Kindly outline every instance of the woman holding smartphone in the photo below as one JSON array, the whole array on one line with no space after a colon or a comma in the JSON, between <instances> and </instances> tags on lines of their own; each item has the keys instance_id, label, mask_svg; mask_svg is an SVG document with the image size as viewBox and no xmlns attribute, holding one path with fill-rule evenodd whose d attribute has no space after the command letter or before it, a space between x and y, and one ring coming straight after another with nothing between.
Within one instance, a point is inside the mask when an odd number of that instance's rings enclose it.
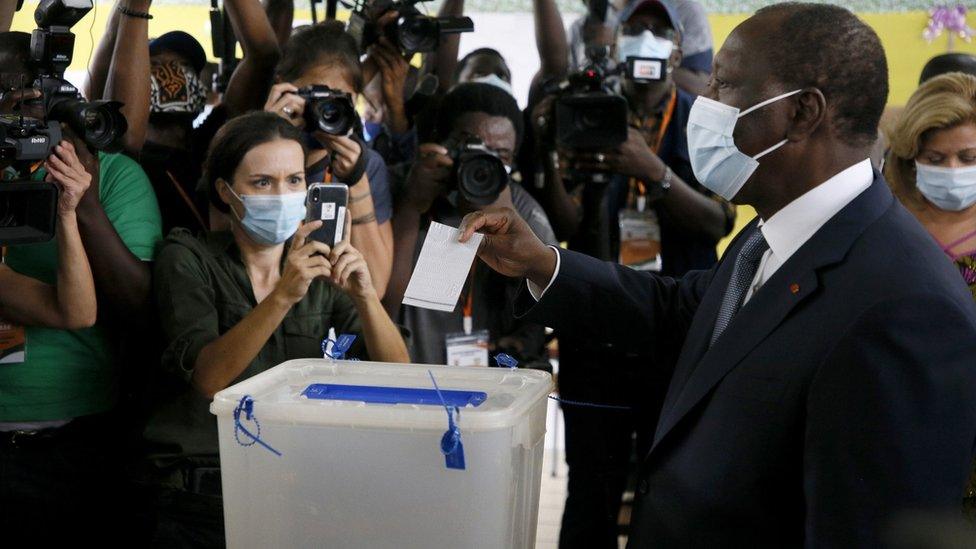
<instances>
[{"instance_id":1,"label":"woman holding smartphone","mask_svg":"<svg viewBox=\"0 0 976 549\"><path fill-rule=\"evenodd\" d=\"M158 410L148 426L147 439L158 446L151 458L162 493L157 500L157 543L178 546L187 539L223 541L216 420L207 410L214 393L289 359L323 357L323 342L332 328L336 334L355 334L358 339L348 355L388 362L410 362L401 334L383 310L362 255L345 239L333 247L307 237L323 222L304 222L306 210L305 152L300 131L273 113L256 112L232 120L217 133L203 170L216 206L229 213L233 225L230 232L211 232L195 238L187 231L173 231L159 253L155 267L155 290L160 318L168 344L163 356L164 369L185 379L185 387Z\"/></svg>"}]
</instances>

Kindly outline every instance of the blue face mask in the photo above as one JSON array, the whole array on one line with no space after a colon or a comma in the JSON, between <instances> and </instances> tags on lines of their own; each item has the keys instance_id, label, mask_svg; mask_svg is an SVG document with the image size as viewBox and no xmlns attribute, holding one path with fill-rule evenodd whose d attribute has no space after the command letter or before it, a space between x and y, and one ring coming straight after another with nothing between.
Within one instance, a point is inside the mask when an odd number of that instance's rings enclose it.
<instances>
[{"instance_id":1,"label":"blue face mask","mask_svg":"<svg viewBox=\"0 0 976 549\"><path fill-rule=\"evenodd\" d=\"M251 238L262 245L273 246L283 243L295 233L306 215L306 193L292 193L280 195L239 195L227 184L227 189L241 202L244 208L243 218L238 217L238 220ZM236 218L236 211L232 209Z\"/></svg>"},{"instance_id":2,"label":"blue face mask","mask_svg":"<svg viewBox=\"0 0 976 549\"><path fill-rule=\"evenodd\" d=\"M952 211L962 211L976 203L976 166L957 168L946 168L927 165L916 162L916 186L927 200L943 210Z\"/></svg>"},{"instance_id":3,"label":"blue face mask","mask_svg":"<svg viewBox=\"0 0 976 549\"><path fill-rule=\"evenodd\" d=\"M491 75L482 76L472 79L471 82L486 83L497 87L514 97L513 88L511 84L500 77L496 74L489 74Z\"/></svg>"},{"instance_id":4,"label":"blue face mask","mask_svg":"<svg viewBox=\"0 0 976 549\"><path fill-rule=\"evenodd\" d=\"M729 201L733 199L758 167L760 158L780 148L788 142L785 138L758 154L750 157L739 150L734 141L733 134L738 119L767 105L801 92L803 90L795 90L761 102L741 112L738 108L701 96L697 98L690 111L686 130L691 165L696 179L706 188Z\"/></svg>"},{"instance_id":5,"label":"blue face mask","mask_svg":"<svg viewBox=\"0 0 976 549\"><path fill-rule=\"evenodd\" d=\"M620 61L624 62L631 58L655 59L668 60L674 48L673 41L660 37L656 37L650 30L646 30L637 35L623 35L619 37L617 45L617 53Z\"/></svg>"}]
</instances>

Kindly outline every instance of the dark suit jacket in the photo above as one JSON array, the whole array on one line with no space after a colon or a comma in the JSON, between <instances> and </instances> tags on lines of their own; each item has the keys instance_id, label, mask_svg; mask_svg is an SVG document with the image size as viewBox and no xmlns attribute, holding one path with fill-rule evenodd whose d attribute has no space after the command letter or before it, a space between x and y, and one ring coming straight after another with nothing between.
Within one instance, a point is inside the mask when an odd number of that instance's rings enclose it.
<instances>
[{"instance_id":1,"label":"dark suit jacket","mask_svg":"<svg viewBox=\"0 0 976 549\"><path fill-rule=\"evenodd\" d=\"M642 463L630 547L872 547L882 545L887 527L904 512L921 509L959 509L976 442L976 308L959 275L929 235L894 198L878 174L873 184L818 231L750 299L711 349L707 346L742 238L736 240L717 267L675 279L638 272L561 250L561 272L538 305L523 293L516 311L580 340L610 341L636 352L653 355L681 347L650 452ZM757 229L755 221L743 234Z\"/></svg>"}]
</instances>

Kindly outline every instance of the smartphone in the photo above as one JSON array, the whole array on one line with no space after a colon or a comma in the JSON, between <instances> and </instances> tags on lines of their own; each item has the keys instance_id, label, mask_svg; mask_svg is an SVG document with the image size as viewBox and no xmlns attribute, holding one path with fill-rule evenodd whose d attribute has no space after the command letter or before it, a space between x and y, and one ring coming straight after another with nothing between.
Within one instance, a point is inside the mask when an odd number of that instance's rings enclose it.
<instances>
[{"instance_id":1,"label":"smartphone","mask_svg":"<svg viewBox=\"0 0 976 549\"><path fill-rule=\"evenodd\" d=\"M309 238L322 242L330 246L334 246L343 240L347 211L349 191L348 186L343 184L336 184L314 183L308 187L306 202L307 209L306 222L322 220L324 225L309 234Z\"/></svg>"}]
</instances>

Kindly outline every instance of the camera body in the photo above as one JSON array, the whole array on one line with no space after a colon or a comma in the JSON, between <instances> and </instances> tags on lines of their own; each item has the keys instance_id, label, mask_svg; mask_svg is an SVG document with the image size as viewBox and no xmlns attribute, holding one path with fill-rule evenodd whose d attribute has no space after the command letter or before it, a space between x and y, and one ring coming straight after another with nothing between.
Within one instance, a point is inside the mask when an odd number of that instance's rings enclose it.
<instances>
[{"instance_id":1,"label":"camera body","mask_svg":"<svg viewBox=\"0 0 976 549\"><path fill-rule=\"evenodd\" d=\"M612 91L607 79L619 70L610 66L607 51L601 47L598 51L587 52L592 62L581 71L572 74L560 85L554 107L555 136L556 144L562 148L584 150L601 150L615 147L626 141L628 132L628 105L623 97Z\"/></svg>"},{"instance_id":2,"label":"camera body","mask_svg":"<svg viewBox=\"0 0 976 549\"><path fill-rule=\"evenodd\" d=\"M122 103L114 101L86 101L77 89L63 78L64 72L72 60L75 37L69 29L92 9L92 0L42 0L35 11L34 15L38 28L31 32L30 61L39 76L31 86L40 91L46 121L64 122L92 148L109 152L118 152L122 150L122 137L127 130L127 123L120 110Z\"/></svg>"},{"instance_id":3,"label":"camera body","mask_svg":"<svg viewBox=\"0 0 976 549\"><path fill-rule=\"evenodd\" d=\"M28 166L45 159L62 139L62 123L66 124L92 148L113 152L122 149L121 138L127 129L127 123L120 111L121 103L106 101L86 102L77 89L62 77L72 60L75 37L69 29L92 9L92 0L41 0L33 15L38 26L31 34L29 63L39 76L30 86L42 92L40 98L23 102L41 106L44 114L42 119L18 115L0 115L0 162ZM0 182L0 246L48 241L55 235L58 190L55 184L41 181Z\"/></svg>"},{"instance_id":4,"label":"camera body","mask_svg":"<svg viewBox=\"0 0 976 549\"><path fill-rule=\"evenodd\" d=\"M479 138L469 137L462 140L445 144L454 162L452 177L456 182L458 192L467 203L476 206L485 206L495 202L500 194L508 184L509 175L504 163L497 154L486 146Z\"/></svg>"},{"instance_id":5,"label":"camera body","mask_svg":"<svg viewBox=\"0 0 976 549\"><path fill-rule=\"evenodd\" d=\"M323 85L312 85L299 89L296 93L306 101L304 112L305 127L307 131L321 131L331 135L346 136L355 128L358 118L350 95Z\"/></svg>"},{"instance_id":6,"label":"camera body","mask_svg":"<svg viewBox=\"0 0 976 549\"><path fill-rule=\"evenodd\" d=\"M435 17L424 15L416 8L415 4L424 0L404 0L379 5L369 0L365 0L357 5L351 14L346 29L354 38L363 53L383 35L402 52L407 55L432 52L438 48L443 35L473 32L475 26L470 17ZM376 19L390 11L397 11L399 16L394 22L381 28L376 24Z\"/></svg>"},{"instance_id":7,"label":"camera body","mask_svg":"<svg viewBox=\"0 0 976 549\"><path fill-rule=\"evenodd\" d=\"M60 125L56 122L46 122L33 118L21 117L14 115L0 115L0 161L12 163L18 161L39 161L47 158L52 148L61 140L62 136Z\"/></svg>"}]
</instances>

